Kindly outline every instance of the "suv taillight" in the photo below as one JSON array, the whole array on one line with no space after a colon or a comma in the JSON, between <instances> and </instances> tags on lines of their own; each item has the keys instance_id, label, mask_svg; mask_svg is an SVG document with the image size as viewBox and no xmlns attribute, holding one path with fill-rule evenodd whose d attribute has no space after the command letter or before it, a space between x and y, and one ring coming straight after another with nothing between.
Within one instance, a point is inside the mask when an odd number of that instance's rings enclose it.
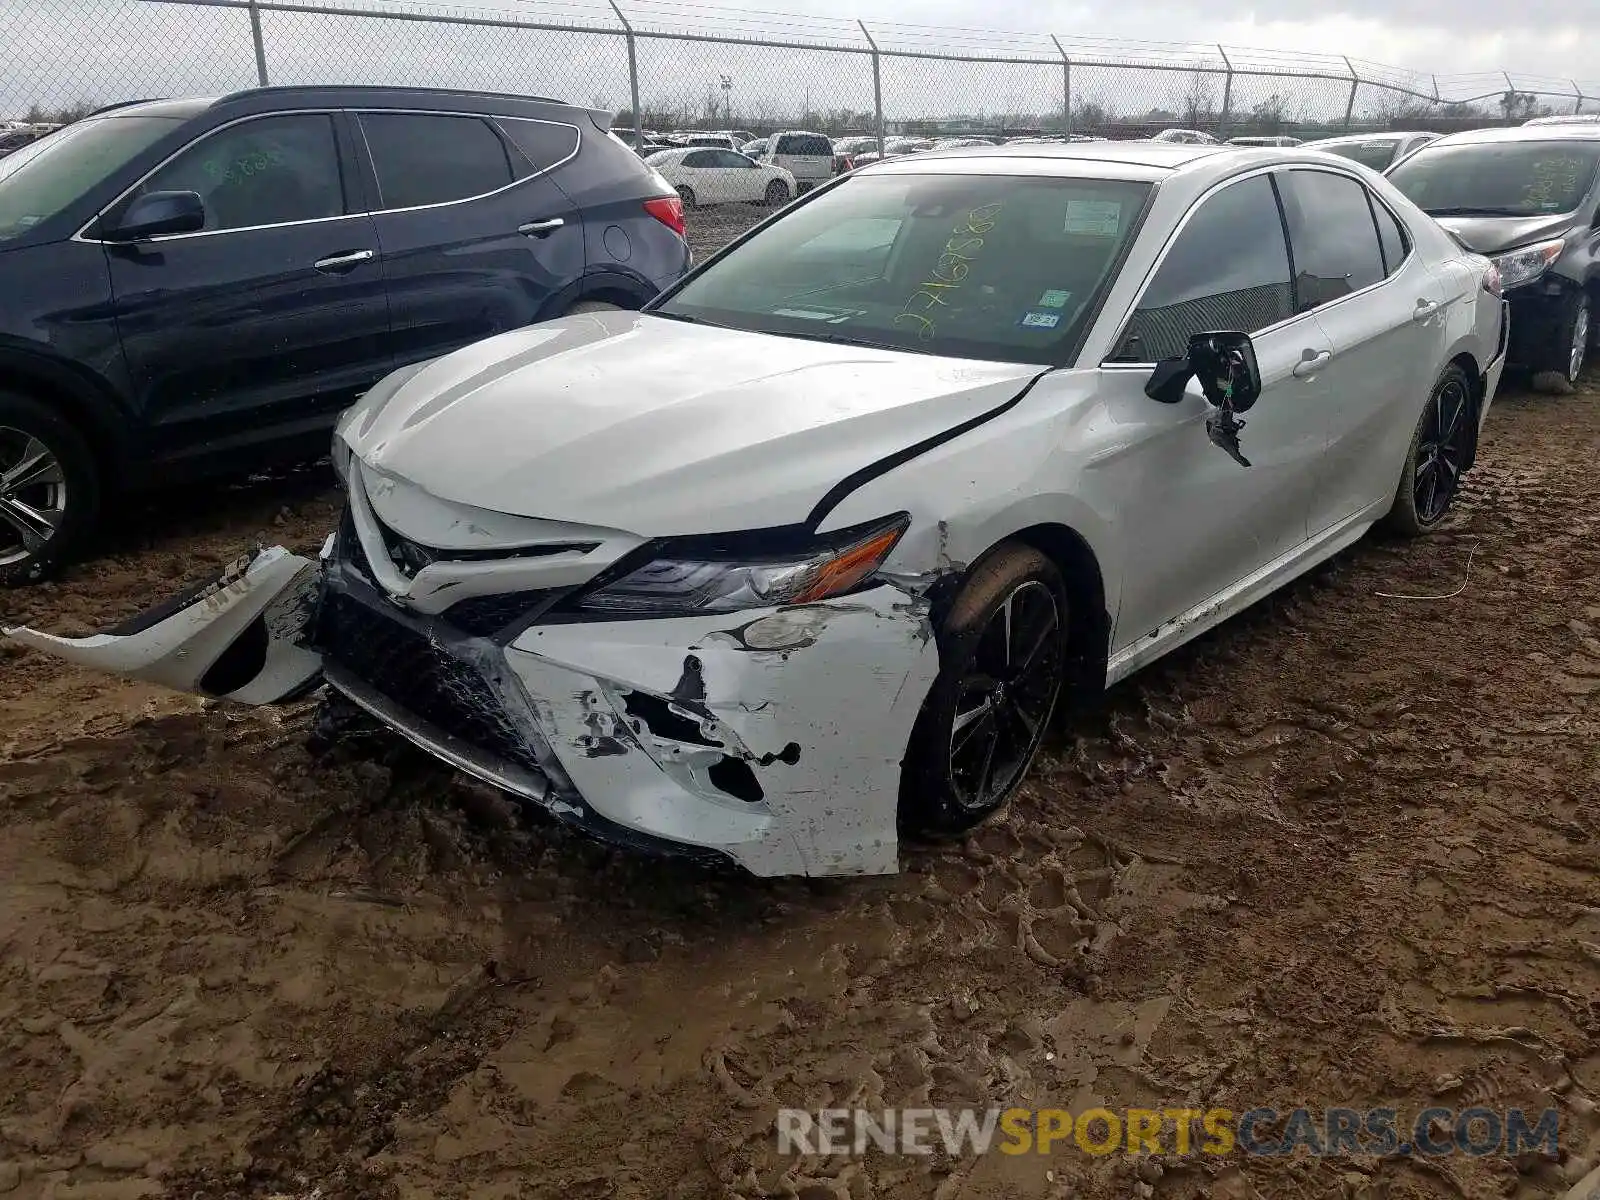
<instances>
[{"instance_id":1,"label":"suv taillight","mask_svg":"<svg viewBox=\"0 0 1600 1200\"><path fill-rule=\"evenodd\" d=\"M659 197L644 201L644 208L649 214L671 229L680 237L686 237L686 231L683 206L681 198L675 195L670 197Z\"/></svg>"},{"instance_id":2,"label":"suv taillight","mask_svg":"<svg viewBox=\"0 0 1600 1200\"><path fill-rule=\"evenodd\" d=\"M1484 290L1493 296L1500 297L1503 291L1501 275L1498 268L1491 262L1482 276L1482 286Z\"/></svg>"}]
</instances>

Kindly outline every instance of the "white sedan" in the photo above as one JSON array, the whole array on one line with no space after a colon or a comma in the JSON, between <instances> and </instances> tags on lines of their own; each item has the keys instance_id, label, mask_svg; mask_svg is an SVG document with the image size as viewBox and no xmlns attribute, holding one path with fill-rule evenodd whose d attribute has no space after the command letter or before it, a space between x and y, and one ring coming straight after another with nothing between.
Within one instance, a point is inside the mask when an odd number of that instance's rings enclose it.
<instances>
[{"instance_id":1,"label":"white sedan","mask_svg":"<svg viewBox=\"0 0 1600 1200\"><path fill-rule=\"evenodd\" d=\"M74 640L15 628L16 641L79 663L243 703L269 703L317 685L450 764L602 838L740 864L757 875L871 874L898 868L898 831L960 832L999 810L1018 789L1059 706L1084 702L1356 541L1377 521L1414 536L1445 521L1500 379L1507 326L1497 275L1377 175L1316 152L1123 142L905 156L836 180L706 263L642 311L574 315L502 335L387 377L343 418L334 442L348 508L318 559L265 550L206 588L107 635Z\"/></svg>"},{"instance_id":2,"label":"white sedan","mask_svg":"<svg viewBox=\"0 0 1600 1200\"><path fill-rule=\"evenodd\" d=\"M742 153L725 149L689 147L659 151L646 157L647 163L676 188L687 208L729 203L755 203L776 206L787 202L795 196L795 177L785 168L760 163Z\"/></svg>"}]
</instances>

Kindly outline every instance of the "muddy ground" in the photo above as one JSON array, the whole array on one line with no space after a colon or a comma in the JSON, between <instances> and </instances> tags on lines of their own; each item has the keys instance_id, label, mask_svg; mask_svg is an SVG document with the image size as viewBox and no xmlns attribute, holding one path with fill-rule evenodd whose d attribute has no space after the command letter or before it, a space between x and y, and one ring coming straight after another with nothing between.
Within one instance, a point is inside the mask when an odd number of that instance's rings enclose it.
<instances>
[{"instance_id":1,"label":"muddy ground","mask_svg":"<svg viewBox=\"0 0 1600 1200\"><path fill-rule=\"evenodd\" d=\"M1116 691L1103 710L1065 718L1018 804L963 844L909 849L903 875L867 881L767 882L630 857L585 842L387 742L318 763L303 748L312 710L226 710L6 651L0 659L0 1190L21 1197L732 1197L1115 1196L1299 1198L1560 1196L1600 1158L1600 483L1600 380L1574 398L1505 395L1491 416L1481 463L1447 530L1412 545L1375 538ZM1048 1157L780 1159L773 1134L778 1106L1091 1105L1559 1108L1561 1158L1125 1160L1066 1151ZM133 507L101 555L48 587L0 596L6 615L76 632L130 614L261 540L313 549L336 511L330 477L315 469Z\"/></svg>"}]
</instances>

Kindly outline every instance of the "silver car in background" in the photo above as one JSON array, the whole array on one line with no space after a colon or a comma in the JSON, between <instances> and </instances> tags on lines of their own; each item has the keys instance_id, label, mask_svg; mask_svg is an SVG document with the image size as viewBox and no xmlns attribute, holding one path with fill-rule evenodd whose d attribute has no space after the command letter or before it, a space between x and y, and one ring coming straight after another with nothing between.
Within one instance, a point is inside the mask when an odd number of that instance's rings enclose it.
<instances>
[{"instance_id":1,"label":"silver car in background","mask_svg":"<svg viewBox=\"0 0 1600 1200\"><path fill-rule=\"evenodd\" d=\"M1086 701L1351 544L1378 520L1414 536L1444 521L1498 386L1507 329L1496 273L1376 175L1330 156L1295 150L1111 142L906 155L836 179L716 256L642 311L569 316L491 339L380 382L342 420L333 451L349 495L341 526L316 559L268 549L194 596L98 638L72 639L13 629L17 641L76 662L241 702L269 703L326 681L336 696L456 767L604 839L733 862L761 876L894 872L900 830L958 833L1001 809L1019 788L1059 704Z\"/></svg>"}]
</instances>

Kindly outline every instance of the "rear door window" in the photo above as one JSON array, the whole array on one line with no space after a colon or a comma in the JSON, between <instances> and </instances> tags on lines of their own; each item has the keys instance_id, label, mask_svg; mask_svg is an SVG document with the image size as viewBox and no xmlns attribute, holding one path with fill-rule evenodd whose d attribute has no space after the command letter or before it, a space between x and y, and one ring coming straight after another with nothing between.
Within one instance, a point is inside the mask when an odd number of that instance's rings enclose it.
<instances>
[{"instance_id":1,"label":"rear door window","mask_svg":"<svg viewBox=\"0 0 1600 1200\"><path fill-rule=\"evenodd\" d=\"M1154 362L1185 353L1191 335L1221 328L1255 333L1292 316L1291 271L1278 203L1269 176L1261 175L1229 185L1204 200L1178 234L1135 311L1113 361Z\"/></svg>"},{"instance_id":2,"label":"rear door window","mask_svg":"<svg viewBox=\"0 0 1600 1200\"><path fill-rule=\"evenodd\" d=\"M514 177L505 145L487 120L474 116L392 113L362 113L360 121L378 181L381 208L387 210L418 207L480 196L511 184Z\"/></svg>"},{"instance_id":3,"label":"rear door window","mask_svg":"<svg viewBox=\"0 0 1600 1200\"><path fill-rule=\"evenodd\" d=\"M716 152L709 150L700 150L688 154L683 157L682 162L683 167L702 169L715 167L719 165Z\"/></svg>"},{"instance_id":4,"label":"rear door window","mask_svg":"<svg viewBox=\"0 0 1600 1200\"><path fill-rule=\"evenodd\" d=\"M1283 172L1278 178L1288 223L1295 269L1296 312L1307 312L1380 281L1385 277L1384 262L1367 190L1353 178L1322 171L1298 170Z\"/></svg>"}]
</instances>

